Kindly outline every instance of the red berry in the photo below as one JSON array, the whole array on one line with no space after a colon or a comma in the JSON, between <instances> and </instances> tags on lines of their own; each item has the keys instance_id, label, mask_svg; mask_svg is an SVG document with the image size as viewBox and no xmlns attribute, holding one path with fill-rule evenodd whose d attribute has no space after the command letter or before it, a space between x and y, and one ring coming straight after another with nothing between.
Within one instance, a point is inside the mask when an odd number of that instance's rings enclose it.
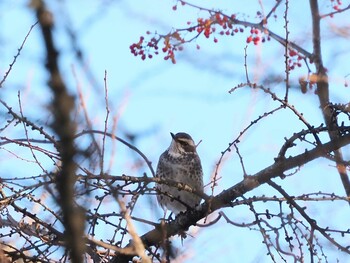
<instances>
[{"instance_id":1,"label":"red berry","mask_svg":"<svg viewBox=\"0 0 350 263\"><path fill-rule=\"evenodd\" d=\"M290 49L289 51L289 55L292 56L298 55L296 54L298 53L294 50Z\"/></svg>"},{"instance_id":2,"label":"red berry","mask_svg":"<svg viewBox=\"0 0 350 263\"><path fill-rule=\"evenodd\" d=\"M249 43L253 40L252 36L249 36L246 41L248 43Z\"/></svg>"}]
</instances>

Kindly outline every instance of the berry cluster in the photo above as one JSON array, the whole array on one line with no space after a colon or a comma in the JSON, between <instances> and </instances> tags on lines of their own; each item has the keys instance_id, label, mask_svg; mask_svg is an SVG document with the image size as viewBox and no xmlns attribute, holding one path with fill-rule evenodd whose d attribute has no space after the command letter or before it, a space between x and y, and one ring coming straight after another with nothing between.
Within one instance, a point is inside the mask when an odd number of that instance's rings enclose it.
<instances>
[{"instance_id":1,"label":"berry cluster","mask_svg":"<svg viewBox=\"0 0 350 263\"><path fill-rule=\"evenodd\" d=\"M148 41L142 36L137 43L132 44L130 47L131 53L136 56L140 56L143 61L147 58L151 59L154 55L158 55L160 51L164 53L164 59L173 61L171 62L176 64L175 55L175 51L181 51L183 48L183 44L190 42L202 35L203 35L207 38L213 37L213 41L217 44L218 40L217 35L233 36L238 33L243 33L246 27L242 26L242 22L237 19L235 15L228 16L218 12L214 12L210 11L210 18L199 18L194 22L187 22L188 28L182 29L175 29L171 32L165 35L156 34ZM270 40L270 36L260 28L255 28L250 28L250 33L246 39L247 44L253 43L255 45ZM290 50L289 65L290 69L301 66L301 61L303 57L293 50ZM183 32L187 32L192 33L197 33L196 35L188 40L185 39ZM175 5L172 10L177 10L177 6ZM161 47L159 47L159 43L163 43ZM180 0L181 5L185 3ZM199 45L197 45L197 49L200 49ZM257 16L262 15L258 13ZM149 31L147 34L151 34Z\"/></svg>"},{"instance_id":2,"label":"berry cluster","mask_svg":"<svg viewBox=\"0 0 350 263\"><path fill-rule=\"evenodd\" d=\"M337 11L341 10L342 2L341 0L331 0L331 4L333 9L336 11Z\"/></svg>"},{"instance_id":3,"label":"berry cluster","mask_svg":"<svg viewBox=\"0 0 350 263\"><path fill-rule=\"evenodd\" d=\"M244 28L237 25L235 15L227 16L215 11L209 18L198 18L196 22L197 23L187 22L188 28L180 30L176 30L164 36L156 34L147 42L142 35L137 43L133 43L130 47L130 52L136 56L140 56L143 61L147 58L152 59L153 54L158 55L160 50L165 54L164 59L173 61L171 63L176 63L174 52L177 51L181 51L184 43L189 42L203 34L206 38L210 38L211 35L214 35L214 43L219 42L215 35L217 31L216 25L220 27L219 35L233 36L237 33L244 33ZM247 43L253 42L256 46L260 42L265 42L265 37L260 38L261 32L257 29L251 29L250 35L247 39ZM182 31L193 32L197 32L196 36L189 40L185 40L181 35ZM161 49L158 47L162 39L163 45ZM200 49L199 45L197 45L197 49ZM151 34L149 31L147 34Z\"/></svg>"},{"instance_id":4,"label":"berry cluster","mask_svg":"<svg viewBox=\"0 0 350 263\"><path fill-rule=\"evenodd\" d=\"M174 65L176 62L174 54L174 51L180 51L183 49L182 44L186 42L185 41L180 35L178 31L176 31L171 34L164 37L164 46L162 49L162 51L166 54L164 58L166 60L171 60ZM173 42L175 43L170 43Z\"/></svg>"},{"instance_id":5,"label":"berry cluster","mask_svg":"<svg viewBox=\"0 0 350 263\"><path fill-rule=\"evenodd\" d=\"M189 29L189 33L190 32L195 28L196 28L196 30L199 34L203 33L206 38L209 38L211 34L215 31L215 28L211 25L215 22L210 19L208 19L198 18L197 21L198 22L197 26L194 27Z\"/></svg>"},{"instance_id":6,"label":"berry cluster","mask_svg":"<svg viewBox=\"0 0 350 263\"><path fill-rule=\"evenodd\" d=\"M146 41L142 35L138 42L130 45L130 49L131 53L135 56L141 56L141 59L144 60L148 57L150 59L154 56L151 54L159 55L159 48L158 44L162 38L164 40L163 43L162 52L166 54L163 59L167 60L170 59L174 63L176 63L174 52L176 51L180 51L183 49L181 45L186 42L180 35L178 31L174 32L164 36L158 35L151 38L150 41ZM147 34L151 34L148 30Z\"/></svg>"},{"instance_id":7,"label":"berry cluster","mask_svg":"<svg viewBox=\"0 0 350 263\"><path fill-rule=\"evenodd\" d=\"M289 49L288 52L288 64L289 70L293 70L296 67L302 67L302 65L301 61L304 60L305 60L305 56L303 56L297 52L297 51L293 49ZM311 63L312 63L311 59L310 62Z\"/></svg>"},{"instance_id":8,"label":"berry cluster","mask_svg":"<svg viewBox=\"0 0 350 263\"><path fill-rule=\"evenodd\" d=\"M138 42L131 45L130 46L130 50L133 55L134 53L134 56L141 56L141 59L144 60L146 59L146 54L144 48L146 46L142 45L144 44L144 38L145 37L141 36ZM155 53L159 54L158 53L158 46L156 45L154 46L153 46L155 50ZM147 56L150 58L152 58L152 55L150 54ZM151 43L153 42L152 39L149 43ZM151 45L153 44L149 44Z\"/></svg>"},{"instance_id":9,"label":"berry cluster","mask_svg":"<svg viewBox=\"0 0 350 263\"><path fill-rule=\"evenodd\" d=\"M266 41L265 37L261 37L261 32L260 30L255 28L251 28L250 33L246 40L247 44L252 43L255 45L259 44L260 42L264 43ZM267 38L268 42L270 39L270 38L268 35Z\"/></svg>"},{"instance_id":10,"label":"berry cluster","mask_svg":"<svg viewBox=\"0 0 350 263\"><path fill-rule=\"evenodd\" d=\"M220 32L218 33L221 35L233 36L234 35L237 33L243 33L245 29L234 26L236 17L233 14L229 19L228 16L224 16L219 13L216 13L215 15L216 23L222 28Z\"/></svg>"}]
</instances>

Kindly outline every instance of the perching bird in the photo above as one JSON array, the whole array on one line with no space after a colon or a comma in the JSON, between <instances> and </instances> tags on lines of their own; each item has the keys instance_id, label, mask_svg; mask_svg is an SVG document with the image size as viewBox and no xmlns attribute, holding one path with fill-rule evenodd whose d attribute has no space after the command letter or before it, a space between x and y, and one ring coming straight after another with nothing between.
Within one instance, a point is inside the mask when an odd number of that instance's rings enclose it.
<instances>
[{"instance_id":1,"label":"perching bird","mask_svg":"<svg viewBox=\"0 0 350 263\"><path fill-rule=\"evenodd\" d=\"M160 156L157 168L156 177L167 180L168 179L177 182L184 183L197 191L203 192L203 173L200 159L196 151L196 146L191 136L186 133L180 132L175 135L171 133L172 140L168 149ZM193 193L188 192L184 190L180 190L176 187L169 186L165 184L157 184L157 188L159 192L157 197L160 204L164 209L168 209L175 214L186 211L189 208L195 208L201 202L201 197Z\"/></svg>"}]
</instances>

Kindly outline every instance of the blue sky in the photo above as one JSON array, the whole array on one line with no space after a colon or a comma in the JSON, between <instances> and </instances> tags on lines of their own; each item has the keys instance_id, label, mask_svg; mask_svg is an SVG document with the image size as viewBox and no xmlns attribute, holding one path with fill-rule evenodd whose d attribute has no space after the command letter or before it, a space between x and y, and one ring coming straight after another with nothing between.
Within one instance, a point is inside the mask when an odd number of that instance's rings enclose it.
<instances>
[{"instance_id":1,"label":"blue sky","mask_svg":"<svg viewBox=\"0 0 350 263\"><path fill-rule=\"evenodd\" d=\"M49 5L54 11L56 25L55 36L61 52L61 67L70 90L75 94L77 83L82 87L89 114L95 129L103 129L105 115L104 100L104 72L107 71L109 104L112 116L118 116L117 135L127 131L144 134L137 142L137 146L152 160L155 168L159 155L168 147L171 138L169 132L189 132L196 141L203 140L198 149L202 160L205 184L209 182L211 174L222 152L252 120L279 105L261 91L244 88L228 95L230 89L245 80L244 53L246 33L232 37L222 37L217 44L201 37L193 43L186 45L184 51L177 54L177 64L164 60L162 54L144 62L130 53L129 46L148 31L164 34L170 31L172 27L185 27L188 20L194 21L206 13L189 7L179 7L177 12L171 11L175 1L130 1L49 1ZM184 262L203 262L214 255L226 255L218 258L216 262L227 262L228 258L236 262L270 262L263 244L259 233L244 228L240 229L221 221L212 227L201 229L191 229L194 238L185 239L183 248L191 257ZM39 28L35 27L4 86L1 98L17 106L17 90L21 91L23 106L33 120L47 121L48 111L46 107L51 96L45 86L47 77L43 67L43 47ZM243 136L239 145L248 174L253 174L272 164L285 138L305 128L290 111L284 110L266 118ZM344 88L343 79L349 72L349 37L337 38L338 31L333 29L347 18L346 13L335 18L323 20L323 48L324 62L329 71L331 86L330 98L337 103L345 103L350 101L349 88ZM35 19L25 1L12 2L6 1L0 4L0 21L5 26L0 36L0 70L4 73ZM292 196L307 192L325 191L343 194L339 178L332 164L324 159L303 166L300 173L284 180L277 180ZM259 46L249 45L247 50L250 79L259 83L275 76L284 77L283 47L273 41ZM311 23L307 1L291 2L289 16L290 38L311 52ZM291 84L290 101L313 125L318 126L323 120L318 107L318 98L311 92L302 95L298 86L298 78L308 72L304 67L291 72ZM242 172L237 155L233 153L228 156L220 170L221 178L216 193L242 180ZM239 18L254 21L260 2L249 0L250 5L236 3L228 5L226 1L215 1L215 8L230 14L237 11ZM110 173L117 175L124 173L137 176L148 170L135 170L129 157L133 155L121 145L116 146L116 159ZM96 86L87 80L84 70L74 57L64 26L69 26L77 35L79 45L84 53L86 65L92 72L96 81ZM226 211L233 221L242 222L251 220L252 216L248 208L236 208ZM271 19L270 29L283 36L283 12L279 10L277 20ZM161 215L160 207L155 215L152 203L146 203L140 209L140 215L146 214L151 221ZM277 194L266 186L262 186L246 196ZM331 210L341 220L349 216L348 209L342 210L343 204L337 204L337 210ZM5 171L13 174L13 162L3 162L7 155L0 152L0 159ZM329 214L330 208L326 205L309 208L317 215ZM279 95L284 94L284 81L268 86ZM307 145L301 144L290 153L302 153ZM142 225L137 227L141 235L145 230ZM205 1L206 8L212 7L211 1ZM265 11L269 10L269 3L263 3ZM324 2L321 10L330 10ZM349 151L345 151L344 156L349 159ZM266 204L259 204L263 212ZM33 169L38 169L35 165L27 164ZM196 44L201 46L200 50L195 49ZM335 250L333 256L341 256Z\"/></svg>"}]
</instances>

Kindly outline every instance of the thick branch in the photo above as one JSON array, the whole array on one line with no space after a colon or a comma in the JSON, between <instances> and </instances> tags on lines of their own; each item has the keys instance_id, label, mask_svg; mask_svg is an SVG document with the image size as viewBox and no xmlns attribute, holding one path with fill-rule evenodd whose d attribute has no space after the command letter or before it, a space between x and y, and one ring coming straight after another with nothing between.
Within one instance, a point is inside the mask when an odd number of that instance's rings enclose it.
<instances>
[{"instance_id":1,"label":"thick branch","mask_svg":"<svg viewBox=\"0 0 350 263\"><path fill-rule=\"evenodd\" d=\"M310 0L310 6L312 18L313 32L313 54L314 62L316 67L317 75L317 93L319 100L324 119L329 131L329 136L331 140L333 140L339 137L337 130L338 126L337 119L333 112L331 107L329 107L329 86L327 73L322 61L321 44L321 30L320 26L321 18L318 5L318 0ZM348 197L350 197L350 181L347 173L342 154L341 150L335 150L334 154L337 165L338 172L340 175L343 186Z\"/></svg>"},{"instance_id":2,"label":"thick branch","mask_svg":"<svg viewBox=\"0 0 350 263\"><path fill-rule=\"evenodd\" d=\"M73 262L82 262L82 255L84 251L83 233L84 229L84 219L82 210L74 204L74 185L76 181L76 165L74 161L74 157L76 153L74 142L75 137L75 124L71 117L74 106L74 98L69 94L62 77L58 64L58 52L55 46L54 40L52 32L53 26L53 20L52 13L47 10L43 1L37 0L34 6L44 40L46 51L46 59L47 57L46 67L50 76L49 85L53 94L52 109L54 119L52 125L61 142L59 149L62 163L60 172L57 179L57 187L59 194L59 203L62 209L65 232L66 246L70 253L70 260Z\"/></svg>"}]
</instances>

